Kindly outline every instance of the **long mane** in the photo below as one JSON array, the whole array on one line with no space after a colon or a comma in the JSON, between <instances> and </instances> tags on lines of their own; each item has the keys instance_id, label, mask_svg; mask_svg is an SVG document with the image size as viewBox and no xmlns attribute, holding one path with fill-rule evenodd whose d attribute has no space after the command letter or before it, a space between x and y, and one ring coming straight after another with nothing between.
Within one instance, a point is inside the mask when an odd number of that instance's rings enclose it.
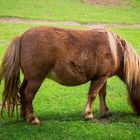
<instances>
[{"instance_id":1,"label":"long mane","mask_svg":"<svg viewBox=\"0 0 140 140\"><path fill-rule=\"evenodd\" d=\"M117 48L118 46L114 43L112 43L116 41L115 40L119 43L123 50L123 67L122 71L124 79L123 79L127 86L128 87L129 97L130 104L131 104L135 112L138 112L136 113L140 114L140 58L136 52L128 42L120 37L111 32L108 32L108 36L111 43L110 42L110 47L113 57L114 61L117 67ZM114 36L112 39L112 35ZM124 43L121 42L123 41ZM114 37L114 41L113 39ZM115 47L116 45L116 49Z\"/></svg>"},{"instance_id":2,"label":"long mane","mask_svg":"<svg viewBox=\"0 0 140 140\"><path fill-rule=\"evenodd\" d=\"M126 45L124 53L124 66L125 80L127 84L129 93L129 100L133 108L136 113L140 114L140 58L136 52L127 41L126 44Z\"/></svg>"},{"instance_id":3,"label":"long mane","mask_svg":"<svg viewBox=\"0 0 140 140\"><path fill-rule=\"evenodd\" d=\"M124 53L124 67L125 79L127 84L130 89L131 91L131 89L134 85L138 85L140 81L140 59L137 53L136 52L126 40L126 45Z\"/></svg>"}]
</instances>

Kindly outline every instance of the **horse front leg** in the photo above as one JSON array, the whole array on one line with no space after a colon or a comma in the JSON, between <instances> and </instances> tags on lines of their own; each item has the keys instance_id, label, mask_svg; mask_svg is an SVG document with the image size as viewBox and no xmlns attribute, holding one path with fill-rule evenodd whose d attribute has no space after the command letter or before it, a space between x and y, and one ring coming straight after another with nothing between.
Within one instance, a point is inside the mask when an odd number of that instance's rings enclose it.
<instances>
[{"instance_id":1,"label":"horse front leg","mask_svg":"<svg viewBox=\"0 0 140 140\"><path fill-rule=\"evenodd\" d=\"M91 82L90 89L88 94L88 98L84 112L84 118L85 120L89 120L93 119L92 106L93 102L95 101L96 97L98 94L100 90L106 81L107 77L108 76L104 76L99 78L95 80L92 80Z\"/></svg>"},{"instance_id":2,"label":"horse front leg","mask_svg":"<svg viewBox=\"0 0 140 140\"><path fill-rule=\"evenodd\" d=\"M107 82L105 82L105 83L101 89L100 88L99 95L99 99L100 107L100 111L103 116L106 116L111 115L111 112L108 108L106 102L106 96L107 92L106 94L106 88Z\"/></svg>"}]
</instances>

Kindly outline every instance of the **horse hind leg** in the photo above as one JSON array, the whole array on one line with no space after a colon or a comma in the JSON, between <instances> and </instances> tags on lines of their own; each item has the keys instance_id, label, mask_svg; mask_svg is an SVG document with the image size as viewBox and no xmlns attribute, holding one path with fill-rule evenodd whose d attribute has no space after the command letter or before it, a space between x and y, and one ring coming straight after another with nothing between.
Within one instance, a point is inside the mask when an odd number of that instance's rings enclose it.
<instances>
[{"instance_id":1,"label":"horse hind leg","mask_svg":"<svg viewBox=\"0 0 140 140\"><path fill-rule=\"evenodd\" d=\"M22 87L21 98L21 115L29 122L33 124L39 124L40 122L38 118L36 116L34 112L33 106L32 103L36 93L41 85L43 81L43 79L30 79L28 80L23 82L22 86L21 89Z\"/></svg>"},{"instance_id":2,"label":"horse hind leg","mask_svg":"<svg viewBox=\"0 0 140 140\"><path fill-rule=\"evenodd\" d=\"M99 101L100 107L100 111L103 116L106 116L111 115L111 112L108 108L106 102L106 89L107 81L100 90L99 93Z\"/></svg>"},{"instance_id":3,"label":"horse hind leg","mask_svg":"<svg viewBox=\"0 0 140 140\"><path fill-rule=\"evenodd\" d=\"M24 79L20 88L20 97L21 109L20 116L24 118L25 119L26 114L24 104L24 91L27 85L27 81L28 80Z\"/></svg>"}]
</instances>

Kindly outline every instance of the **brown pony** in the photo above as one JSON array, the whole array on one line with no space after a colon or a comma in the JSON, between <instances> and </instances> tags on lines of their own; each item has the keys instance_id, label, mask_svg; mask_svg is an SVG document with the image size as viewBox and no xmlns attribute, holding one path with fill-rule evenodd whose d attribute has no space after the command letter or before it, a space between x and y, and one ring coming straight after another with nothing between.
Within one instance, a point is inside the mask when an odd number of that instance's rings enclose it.
<instances>
[{"instance_id":1,"label":"brown pony","mask_svg":"<svg viewBox=\"0 0 140 140\"><path fill-rule=\"evenodd\" d=\"M74 86L78 85L91 81L88 97L86 105L84 112L84 118L87 120L93 118L92 110L92 106L93 102L98 94L99 92L100 106L100 111L104 114L109 114L110 112L106 104L105 98L106 94L106 83L109 76L115 75L119 76L126 84L128 88L129 96L134 109L138 113L140 113L140 68L140 60L138 56L134 50L127 42L120 37L115 34L111 31L104 29L81 30L67 29L52 27L48 27L45 26L41 27L36 27L29 30L19 37L15 38L8 48L3 60L1 67L1 81L4 80L3 102L2 111L5 105L9 108L8 109L9 116L12 116L14 110L20 103L21 107L21 116L25 118L29 122L33 124L38 124L39 121L34 112L32 104L33 99L35 95L42 83L46 77L50 78L56 81L61 84L68 86ZM19 79L20 75L20 68L24 75L24 79L22 84L20 85Z\"/></svg>"}]
</instances>

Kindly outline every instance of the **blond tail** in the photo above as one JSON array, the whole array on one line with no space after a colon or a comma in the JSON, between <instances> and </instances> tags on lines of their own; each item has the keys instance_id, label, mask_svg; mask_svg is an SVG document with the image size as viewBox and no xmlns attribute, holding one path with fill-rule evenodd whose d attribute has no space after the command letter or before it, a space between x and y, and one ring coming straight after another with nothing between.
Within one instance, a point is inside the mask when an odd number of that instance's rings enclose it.
<instances>
[{"instance_id":1,"label":"blond tail","mask_svg":"<svg viewBox=\"0 0 140 140\"><path fill-rule=\"evenodd\" d=\"M19 60L20 40L20 37L17 38L13 40L13 41L8 48L5 55L4 56L1 66L0 71L0 81L4 80L4 90L2 96L3 101L2 105L1 114L2 115L3 110L6 105L8 108L8 115L11 117L13 113L15 107L17 109L19 97L19 88L20 82L19 77L20 73Z\"/></svg>"}]
</instances>

